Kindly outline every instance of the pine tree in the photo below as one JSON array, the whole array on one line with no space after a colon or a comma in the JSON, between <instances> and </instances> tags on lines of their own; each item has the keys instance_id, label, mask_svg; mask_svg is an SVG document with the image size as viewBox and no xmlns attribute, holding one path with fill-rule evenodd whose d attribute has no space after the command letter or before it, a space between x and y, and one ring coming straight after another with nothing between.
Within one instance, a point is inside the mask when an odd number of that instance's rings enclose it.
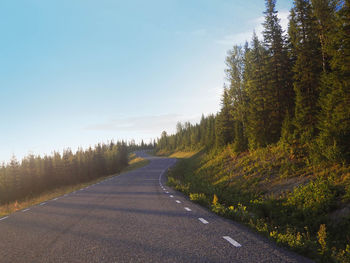
<instances>
[{"instance_id":1,"label":"pine tree","mask_svg":"<svg viewBox=\"0 0 350 263\"><path fill-rule=\"evenodd\" d=\"M323 79L322 91L320 100L321 110L319 125L320 133L317 142L322 154L326 159L336 161L350 161L350 0L341 2L340 9L336 14L336 20L335 24L337 30L333 30L326 36L329 40L326 49L331 57L330 64L331 70Z\"/></svg>"},{"instance_id":2,"label":"pine tree","mask_svg":"<svg viewBox=\"0 0 350 263\"><path fill-rule=\"evenodd\" d=\"M246 51L245 64L245 79L246 83L245 86L247 93L247 106L248 111L247 118L247 135L250 148L254 149L260 147L264 147L271 142L270 139L270 120L271 108L269 95L271 94L268 90L266 72L266 51L254 32L251 49Z\"/></svg>"},{"instance_id":3,"label":"pine tree","mask_svg":"<svg viewBox=\"0 0 350 263\"><path fill-rule=\"evenodd\" d=\"M233 118L231 114L231 106L232 108L231 100L228 89L225 86L221 103L222 105L221 110L217 117L216 127L216 131L217 145L220 147L224 146L229 143L233 142L234 138L234 131Z\"/></svg>"},{"instance_id":4,"label":"pine tree","mask_svg":"<svg viewBox=\"0 0 350 263\"><path fill-rule=\"evenodd\" d=\"M274 106L270 115L270 131L271 141L276 142L280 139L282 123L287 113L291 113L294 108L294 94L291 77L291 66L286 47L286 40L281 26L279 23L278 12L275 10L276 0L266 0L265 22L263 23L264 29L263 33L264 39L264 45L268 53L266 64L266 71L265 73L268 78L268 91L271 92L269 99L269 104Z\"/></svg>"},{"instance_id":5,"label":"pine tree","mask_svg":"<svg viewBox=\"0 0 350 263\"><path fill-rule=\"evenodd\" d=\"M309 0L295 0L291 15L289 30L293 52L296 58L293 68L294 78L294 89L296 97L295 106L295 118L294 123L296 128L295 137L303 144L308 144L317 133L316 129L317 121L317 114L319 111L318 101L319 95L320 76L322 71L322 58L320 44L317 32L317 24L312 12L312 7Z\"/></svg>"},{"instance_id":6,"label":"pine tree","mask_svg":"<svg viewBox=\"0 0 350 263\"><path fill-rule=\"evenodd\" d=\"M247 120L247 104L246 106L247 97L246 92L244 86L244 52L241 46L234 46L232 50L229 51L226 59L226 63L227 69L225 70L227 78L230 84L229 89L229 94L232 101L231 114L233 118L233 133L235 134L234 139L234 149L237 153L243 151L247 149L247 142L245 134L245 127Z\"/></svg>"},{"instance_id":7,"label":"pine tree","mask_svg":"<svg viewBox=\"0 0 350 263\"><path fill-rule=\"evenodd\" d=\"M336 9L339 2L339 0L312 0L313 12L317 22L318 28L318 33L319 39L321 46L322 58L322 62L323 72L325 73L330 70L329 61L330 57L327 50L329 45L330 37L330 32L334 30L336 26L334 22Z\"/></svg>"}]
</instances>

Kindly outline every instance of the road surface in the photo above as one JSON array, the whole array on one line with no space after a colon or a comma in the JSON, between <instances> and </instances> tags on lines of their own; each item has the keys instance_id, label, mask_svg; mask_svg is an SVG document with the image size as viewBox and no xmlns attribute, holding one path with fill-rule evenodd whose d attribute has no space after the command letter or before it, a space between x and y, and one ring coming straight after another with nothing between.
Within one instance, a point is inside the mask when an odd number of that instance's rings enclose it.
<instances>
[{"instance_id":1,"label":"road surface","mask_svg":"<svg viewBox=\"0 0 350 263\"><path fill-rule=\"evenodd\" d=\"M89 187L14 213L6 217L0 218L0 263L33 262L80 262L84 263L98 262L216 262L312 262L295 254L278 247L244 227L232 221L224 219L191 202L181 194L165 186L166 179L164 175L166 169L175 163L176 159L149 157L143 152L137 153L150 159L150 164L142 168L111 178Z\"/></svg>"}]
</instances>

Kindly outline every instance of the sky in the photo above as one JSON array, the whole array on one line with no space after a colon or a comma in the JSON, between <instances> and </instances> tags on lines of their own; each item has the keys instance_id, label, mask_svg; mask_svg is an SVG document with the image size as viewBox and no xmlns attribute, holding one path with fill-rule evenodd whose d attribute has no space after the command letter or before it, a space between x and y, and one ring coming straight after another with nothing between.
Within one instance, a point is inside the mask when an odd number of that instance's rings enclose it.
<instances>
[{"instance_id":1,"label":"sky","mask_svg":"<svg viewBox=\"0 0 350 263\"><path fill-rule=\"evenodd\" d=\"M0 161L8 161L13 155L20 159L29 154L49 154L69 147L74 150L78 147L86 148L100 142L135 139L138 143L141 139L147 141L159 137L163 130L173 134L177 121L195 123L204 114L216 113L220 107L220 98L225 80L225 55L234 44L241 44L250 40L254 29L261 36L264 6L263 0L106 0L2 0L0 4L0 110L1 114L0 135ZM286 29L288 13L292 5L290 0L276 0L282 26Z\"/></svg>"}]
</instances>

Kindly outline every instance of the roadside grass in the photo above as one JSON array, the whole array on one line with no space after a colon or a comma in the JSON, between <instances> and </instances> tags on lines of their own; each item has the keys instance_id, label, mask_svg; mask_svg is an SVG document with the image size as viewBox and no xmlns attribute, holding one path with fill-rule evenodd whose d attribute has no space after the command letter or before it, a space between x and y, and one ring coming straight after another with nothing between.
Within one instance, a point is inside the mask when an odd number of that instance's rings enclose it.
<instances>
[{"instance_id":1,"label":"roadside grass","mask_svg":"<svg viewBox=\"0 0 350 263\"><path fill-rule=\"evenodd\" d=\"M157 151L159 152L155 152L154 155L159 156L166 156L170 158L179 158L177 159L189 158L198 153L200 151Z\"/></svg>"},{"instance_id":2,"label":"roadside grass","mask_svg":"<svg viewBox=\"0 0 350 263\"><path fill-rule=\"evenodd\" d=\"M136 156L136 154L132 153L129 156L129 166L122 171L123 172L125 172L140 168L147 165L150 161L146 159L139 157Z\"/></svg>"},{"instance_id":3,"label":"roadside grass","mask_svg":"<svg viewBox=\"0 0 350 263\"><path fill-rule=\"evenodd\" d=\"M118 175L125 172L140 168L148 164L150 161L139 157L132 153L133 154L129 154L129 166L120 173L106 176L97 178L93 180L87 182L64 186L45 192L39 195L27 198L23 200L19 200L11 203L5 204L0 206L0 217L5 216L17 211L30 207L55 198L78 190L97 183L99 182Z\"/></svg>"},{"instance_id":4,"label":"roadside grass","mask_svg":"<svg viewBox=\"0 0 350 263\"><path fill-rule=\"evenodd\" d=\"M193 156L198 152L194 151L188 152L178 151L180 152L175 152L168 157L175 158L189 158Z\"/></svg>"},{"instance_id":5,"label":"roadside grass","mask_svg":"<svg viewBox=\"0 0 350 263\"><path fill-rule=\"evenodd\" d=\"M192 157L183 158L173 167L168 171L168 185L188 195L191 200L204 206L219 215L239 221L278 243L319 262L350 262L350 167L346 165L310 165L305 158L297 157L291 152L280 145L275 145L263 149L237 154L229 146L221 151L211 152L200 152L188 155ZM182 153L178 156L187 156Z\"/></svg>"}]
</instances>

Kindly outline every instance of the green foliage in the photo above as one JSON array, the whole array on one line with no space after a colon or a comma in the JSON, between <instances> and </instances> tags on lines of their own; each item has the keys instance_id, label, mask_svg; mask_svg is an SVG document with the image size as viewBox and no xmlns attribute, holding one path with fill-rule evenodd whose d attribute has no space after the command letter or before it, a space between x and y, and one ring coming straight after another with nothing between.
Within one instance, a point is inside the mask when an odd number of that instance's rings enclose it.
<instances>
[{"instance_id":1,"label":"green foliage","mask_svg":"<svg viewBox=\"0 0 350 263\"><path fill-rule=\"evenodd\" d=\"M317 24L313 12L312 6L309 0L295 0L293 10L292 8L289 32L293 49L293 54L296 58L293 68L294 77L294 89L296 97L295 102L295 117L296 135L302 144L310 142L316 133L317 118L317 114L319 110L318 103L320 77L322 70L322 59L319 39L317 33Z\"/></svg>"},{"instance_id":2,"label":"green foliage","mask_svg":"<svg viewBox=\"0 0 350 263\"><path fill-rule=\"evenodd\" d=\"M272 108L274 104L270 99L272 99L273 95L269 89L266 71L266 62L267 52L254 33L251 49L246 54L246 63L249 63L249 68L246 69L245 75L247 80L246 85L247 95L249 102L248 106L247 125L247 135L250 149L255 149L259 147L263 147L272 142L270 139L271 124Z\"/></svg>"},{"instance_id":3,"label":"green foliage","mask_svg":"<svg viewBox=\"0 0 350 263\"><path fill-rule=\"evenodd\" d=\"M326 241L327 237L326 226L325 224L321 224L318 232L317 233L318 243L320 244L321 248L320 250L321 254L325 254L327 247L327 243Z\"/></svg>"},{"instance_id":4,"label":"green foliage","mask_svg":"<svg viewBox=\"0 0 350 263\"><path fill-rule=\"evenodd\" d=\"M291 193L288 196L285 204L290 206L294 206L296 210L300 211L306 218L310 216L312 217L329 212L334 204L335 198L337 193L329 180L319 178L314 181L309 182L308 184L299 186Z\"/></svg>"},{"instance_id":5,"label":"green foliage","mask_svg":"<svg viewBox=\"0 0 350 263\"><path fill-rule=\"evenodd\" d=\"M326 35L328 41L325 44L325 49L330 60L330 71L324 74L322 85L322 92L320 98L321 109L318 126L320 133L317 139L318 156L329 161L342 162L350 162L350 69L350 36L349 32L350 24L350 5L348 1L344 2L341 9L336 14L331 21L333 26Z\"/></svg>"},{"instance_id":6,"label":"green foliage","mask_svg":"<svg viewBox=\"0 0 350 263\"><path fill-rule=\"evenodd\" d=\"M226 67L227 84L224 89L220 114L203 117L199 124L178 124L177 133L172 135L162 134L157 146L158 151L183 151L204 150L198 154L180 162L170 171L169 184L190 195L193 200L206 206L214 212L243 222L280 243L324 262L349 262L350 218L348 211L350 196L350 35L350 0L294 0L290 15L288 34L283 33L275 8L276 0L266 0L263 42L254 35L251 44L246 43L244 47L235 46L227 52Z\"/></svg>"},{"instance_id":7,"label":"green foliage","mask_svg":"<svg viewBox=\"0 0 350 263\"><path fill-rule=\"evenodd\" d=\"M193 125L188 122L184 124L178 123L177 128L177 133L173 135L168 135L164 131L161 136L158 140L156 148L157 151L165 151L186 150L188 151L199 150L203 148L213 148L216 143L216 136L215 134L216 130L215 126L216 118L213 114L206 117L202 116L201 120L199 124Z\"/></svg>"},{"instance_id":8,"label":"green foliage","mask_svg":"<svg viewBox=\"0 0 350 263\"><path fill-rule=\"evenodd\" d=\"M191 193L189 194L190 200L205 206L208 206L209 202L208 203L208 199L204 193Z\"/></svg>"},{"instance_id":9,"label":"green foliage","mask_svg":"<svg viewBox=\"0 0 350 263\"><path fill-rule=\"evenodd\" d=\"M332 253L333 258L334 258L339 262L350 262L350 245L346 245L346 248L344 249L339 250L339 251L335 249L333 251L333 255Z\"/></svg>"},{"instance_id":10,"label":"green foliage","mask_svg":"<svg viewBox=\"0 0 350 263\"><path fill-rule=\"evenodd\" d=\"M292 248L297 249L301 249L305 244L307 239L307 235L304 234L304 235L294 229L289 228L288 227L284 233L277 232L279 231L274 231L270 232L270 237L274 239L278 243L285 244Z\"/></svg>"},{"instance_id":11,"label":"green foliage","mask_svg":"<svg viewBox=\"0 0 350 263\"><path fill-rule=\"evenodd\" d=\"M336 216L337 220L332 219L332 214L341 210L344 205L349 205L348 192L350 188L350 179L349 166L320 166L308 167L306 158L296 157L284 146L278 145L259 149L238 155L230 145L220 151L207 152L203 151L187 159L182 159L169 173L169 184L188 195L190 199L207 207L212 211L220 215L240 221L279 243L293 249L310 257L328 262L335 260L346 263L346 247L349 237L350 224L348 219L350 215Z\"/></svg>"},{"instance_id":12,"label":"green foliage","mask_svg":"<svg viewBox=\"0 0 350 263\"><path fill-rule=\"evenodd\" d=\"M270 134L271 138L270 141L277 142L281 135L281 129L282 123L286 116L286 114L292 114L294 107L294 95L291 70L292 66L291 60L288 56L287 43L286 38L284 34L277 15L279 13L275 10L276 0L266 0L266 5L264 28L263 34L264 36L264 42L263 42L268 54L266 60L266 70L268 91L270 92L269 96L267 100L272 107L270 114Z\"/></svg>"},{"instance_id":13,"label":"green foliage","mask_svg":"<svg viewBox=\"0 0 350 263\"><path fill-rule=\"evenodd\" d=\"M235 134L234 133L234 123L233 118L231 114L231 103L230 98L228 92L228 91L225 87L222 102L222 107L220 113L217 115L216 120L215 126L216 130L216 138L217 146L221 147L226 145L234 141Z\"/></svg>"},{"instance_id":14,"label":"green foliage","mask_svg":"<svg viewBox=\"0 0 350 263\"><path fill-rule=\"evenodd\" d=\"M112 142L108 144L97 144L94 149L90 148L86 150L78 149L75 154L69 149L65 150L62 154L56 152L51 156L46 156L42 157L38 156L30 155L24 158L20 163L13 157L9 164L0 166L0 204L3 204L24 199L30 196L36 196L44 192L61 186L74 184L89 181L95 178L117 173L128 165L128 150L126 144L122 142L114 143Z\"/></svg>"},{"instance_id":15,"label":"green foliage","mask_svg":"<svg viewBox=\"0 0 350 263\"><path fill-rule=\"evenodd\" d=\"M168 135L164 132L158 141L157 149L162 151L193 150L206 149L213 152L231 143L235 153L266 147L279 141L297 157L308 157L308 161L316 163L327 162L341 163L350 161L350 38L349 30L350 24L350 10L348 1L334 0L295 0L290 15L288 34L284 33L278 19L275 0L266 0L266 6L263 36L263 42L254 34L250 46L247 42L243 48L236 45L227 52L225 72L227 79L222 98L221 111L216 115L202 116L200 123L195 125L188 123L178 124L176 134Z\"/></svg>"}]
</instances>

